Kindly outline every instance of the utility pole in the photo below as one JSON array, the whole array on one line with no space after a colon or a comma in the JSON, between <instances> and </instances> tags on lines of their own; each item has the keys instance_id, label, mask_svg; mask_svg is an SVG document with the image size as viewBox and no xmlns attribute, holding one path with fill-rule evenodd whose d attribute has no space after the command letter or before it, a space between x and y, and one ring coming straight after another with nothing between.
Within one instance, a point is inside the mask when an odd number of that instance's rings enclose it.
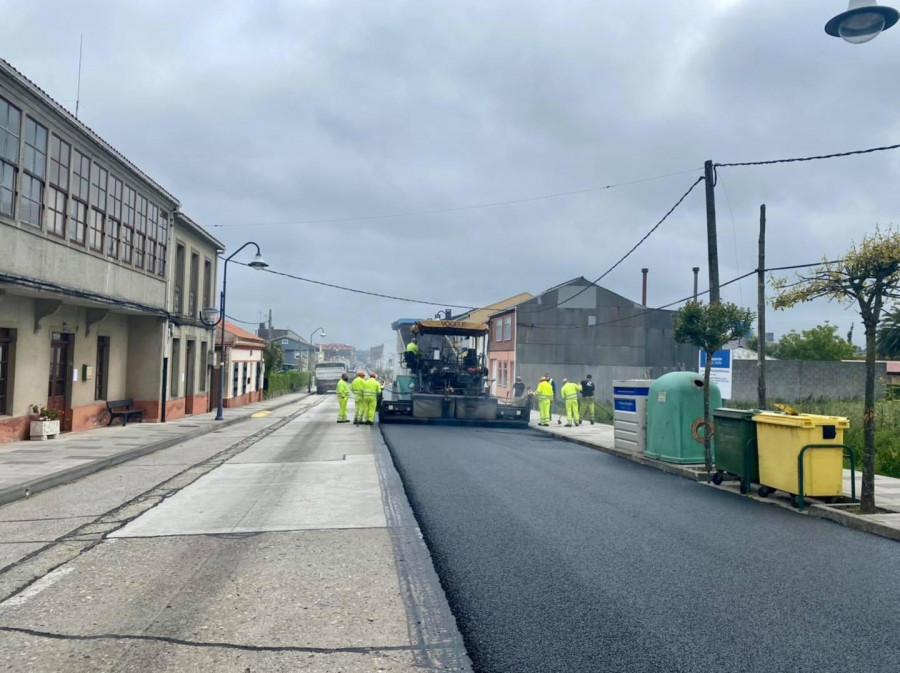
<instances>
[{"instance_id":1,"label":"utility pole","mask_svg":"<svg viewBox=\"0 0 900 673\"><path fill-rule=\"evenodd\" d=\"M693 275L693 301L697 303L698 295L698 275L701 267L692 267Z\"/></svg>"},{"instance_id":2,"label":"utility pole","mask_svg":"<svg viewBox=\"0 0 900 673\"><path fill-rule=\"evenodd\" d=\"M714 170L712 160L707 160L704 165L705 177L706 208L707 220L708 261L709 273L709 293L710 303L716 303L720 302L716 219L714 184Z\"/></svg>"},{"instance_id":3,"label":"utility pole","mask_svg":"<svg viewBox=\"0 0 900 673\"><path fill-rule=\"evenodd\" d=\"M268 331L269 337L271 340L274 336L273 332L273 328L272 309L270 308L268 312Z\"/></svg>"},{"instance_id":4,"label":"utility pole","mask_svg":"<svg viewBox=\"0 0 900 673\"><path fill-rule=\"evenodd\" d=\"M765 239L766 217L766 207L763 203L760 207L760 218L758 248L758 267L757 272L758 292L758 405L760 410L764 410L767 406L765 371L765 348L766 344L765 321Z\"/></svg>"}]
</instances>

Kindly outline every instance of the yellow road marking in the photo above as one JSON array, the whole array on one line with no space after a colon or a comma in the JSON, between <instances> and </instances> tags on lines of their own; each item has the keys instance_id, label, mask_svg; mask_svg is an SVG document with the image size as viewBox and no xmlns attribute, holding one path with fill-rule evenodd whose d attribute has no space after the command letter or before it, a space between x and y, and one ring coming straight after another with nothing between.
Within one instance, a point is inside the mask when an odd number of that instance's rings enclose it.
<instances>
[{"instance_id":1,"label":"yellow road marking","mask_svg":"<svg viewBox=\"0 0 900 673\"><path fill-rule=\"evenodd\" d=\"M267 410L263 410L265 411L260 411L255 413L251 415L251 418L259 418L267 416L271 414L271 411Z\"/></svg>"}]
</instances>

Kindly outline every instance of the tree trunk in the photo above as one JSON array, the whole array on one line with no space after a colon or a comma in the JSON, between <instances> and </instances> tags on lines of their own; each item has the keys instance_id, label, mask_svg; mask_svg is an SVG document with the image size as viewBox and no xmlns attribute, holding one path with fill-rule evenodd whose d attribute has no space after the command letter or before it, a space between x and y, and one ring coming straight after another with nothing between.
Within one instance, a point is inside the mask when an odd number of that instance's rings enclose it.
<instances>
[{"instance_id":1,"label":"tree trunk","mask_svg":"<svg viewBox=\"0 0 900 673\"><path fill-rule=\"evenodd\" d=\"M863 514L875 512L874 485L876 447L875 442L875 389L876 339L877 321L865 321L866 353L866 369L865 392L863 429L864 437L864 447L862 471L862 485L860 499L860 510Z\"/></svg>"},{"instance_id":2,"label":"tree trunk","mask_svg":"<svg viewBox=\"0 0 900 673\"><path fill-rule=\"evenodd\" d=\"M712 459L711 452L711 434L712 426L709 406L710 390L710 381L711 365L713 357L713 353L707 352L704 374L704 444L705 464L708 484L711 480Z\"/></svg>"}]
</instances>

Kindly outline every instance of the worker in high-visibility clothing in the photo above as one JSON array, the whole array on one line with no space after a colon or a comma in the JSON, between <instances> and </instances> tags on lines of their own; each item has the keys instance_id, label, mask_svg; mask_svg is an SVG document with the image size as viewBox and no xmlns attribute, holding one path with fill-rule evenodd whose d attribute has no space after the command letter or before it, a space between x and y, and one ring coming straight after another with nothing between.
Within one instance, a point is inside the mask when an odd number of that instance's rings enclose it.
<instances>
[{"instance_id":1,"label":"worker in high-visibility clothing","mask_svg":"<svg viewBox=\"0 0 900 673\"><path fill-rule=\"evenodd\" d=\"M381 387L375 374L370 374L369 378L365 380L363 389L364 393L366 415L365 420L365 424L370 425L374 423L378 395L381 391Z\"/></svg>"},{"instance_id":2,"label":"worker in high-visibility clothing","mask_svg":"<svg viewBox=\"0 0 900 673\"><path fill-rule=\"evenodd\" d=\"M571 427L574 425L580 425L579 408L579 394L582 390L582 385L564 379L561 391L561 395L565 403L566 415L567 420L566 427Z\"/></svg>"},{"instance_id":3,"label":"worker in high-visibility clothing","mask_svg":"<svg viewBox=\"0 0 900 673\"><path fill-rule=\"evenodd\" d=\"M358 370L357 376L349 386L354 396L355 410L354 424L359 424L365 420L365 400L364 396L365 376L365 372Z\"/></svg>"},{"instance_id":4,"label":"worker in high-visibility clothing","mask_svg":"<svg viewBox=\"0 0 900 673\"><path fill-rule=\"evenodd\" d=\"M417 357L420 353L420 349L417 343L417 338L414 337L409 343L406 348L406 352L414 353Z\"/></svg>"},{"instance_id":5,"label":"worker in high-visibility clothing","mask_svg":"<svg viewBox=\"0 0 900 673\"><path fill-rule=\"evenodd\" d=\"M347 407L350 394L350 387L347 382L348 380L348 375L344 372L337 384L336 393L339 404L339 410L337 423L344 423L349 422L347 418Z\"/></svg>"},{"instance_id":6,"label":"worker in high-visibility clothing","mask_svg":"<svg viewBox=\"0 0 900 673\"><path fill-rule=\"evenodd\" d=\"M544 426L549 426L551 418L551 407L553 399L553 389L546 377L541 377L535 392L535 396L538 401L540 416L540 420L539 425Z\"/></svg>"}]
</instances>

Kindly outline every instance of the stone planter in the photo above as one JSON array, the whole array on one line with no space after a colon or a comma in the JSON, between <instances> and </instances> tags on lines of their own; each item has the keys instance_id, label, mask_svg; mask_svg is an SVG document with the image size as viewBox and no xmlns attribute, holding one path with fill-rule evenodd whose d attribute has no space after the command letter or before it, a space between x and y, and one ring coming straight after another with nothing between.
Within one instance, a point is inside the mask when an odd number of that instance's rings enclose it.
<instances>
[{"instance_id":1,"label":"stone planter","mask_svg":"<svg viewBox=\"0 0 900 673\"><path fill-rule=\"evenodd\" d=\"M38 420L30 422L30 439L33 441L41 441L58 437L60 430L60 420Z\"/></svg>"}]
</instances>

